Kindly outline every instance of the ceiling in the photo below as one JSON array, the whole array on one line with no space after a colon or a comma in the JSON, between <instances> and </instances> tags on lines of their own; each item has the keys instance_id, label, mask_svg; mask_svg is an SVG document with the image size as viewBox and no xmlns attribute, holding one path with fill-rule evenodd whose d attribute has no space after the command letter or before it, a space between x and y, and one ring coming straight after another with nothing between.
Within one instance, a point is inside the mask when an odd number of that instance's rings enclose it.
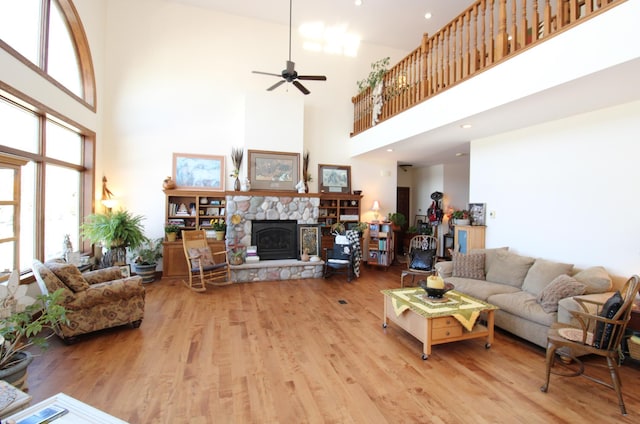
<instances>
[{"instance_id":1,"label":"ceiling","mask_svg":"<svg viewBox=\"0 0 640 424\"><path fill-rule=\"evenodd\" d=\"M640 72L640 59L632 61L524 98L469 118L464 122L474 122L473 129L461 131L459 122L452 123L365 154L362 158L381 158L394 160L401 164L410 164L414 167L468 161L469 140L476 139L540 123L635 100L640 99L640 84L629 84ZM296 27L305 22L322 20L326 25L346 24L348 31L360 35L361 42L387 46L409 52L415 48L424 33L433 34L451 21L475 1L468 0L362 0L362 6L356 6L353 0L293 0L292 25ZM252 18L288 25L289 15L289 0L168 0ZM424 19L425 12L431 12L432 18L428 20ZM394 148L392 153L387 152L388 147Z\"/></svg>"},{"instance_id":2,"label":"ceiling","mask_svg":"<svg viewBox=\"0 0 640 424\"><path fill-rule=\"evenodd\" d=\"M345 24L349 33L359 34L362 42L391 47L410 52L419 44L424 33L434 34L476 1L467 0L362 0L362 5L356 6L354 0L293 0L292 11L292 27L299 27L301 23L323 21L327 26ZM180 3L189 4L237 15L259 19L289 26L289 0L171 0ZM427 20L424 16L428 12L432 14L431 19Z\"/></svg>"}]
</instances>

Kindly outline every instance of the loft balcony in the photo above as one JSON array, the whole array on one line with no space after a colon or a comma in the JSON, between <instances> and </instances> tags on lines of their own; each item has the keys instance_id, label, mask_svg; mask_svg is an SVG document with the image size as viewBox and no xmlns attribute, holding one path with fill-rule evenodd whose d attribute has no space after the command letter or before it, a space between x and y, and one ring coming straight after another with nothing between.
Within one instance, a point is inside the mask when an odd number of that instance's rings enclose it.
<instances>
[{"instance_id":1,"label":"loft balcony","mask_svg":"<svg viewBox=\"0 0 640 424\"><path fill-rule=\"evenodd\" d=\"M352 139L350 143L351 155L356 156L430 132L441 131L444 127L467 117L479 117L485 110L502 108L503 116L519 120L520 126L491 122L504 131L536 123L516 115L529 112L532 104L550 111L537 109L538 121L553 119L551 110L573 109L573 113L580 113L587 104L597 106L595 100L605 90L599 85L567 87L569 82L577 80L592 84L596 81L589 72L605 71L609 64L606 59L592 67L583 65L595 52L614 51L616 56L610 63L617 69L599 77L609 79L602 85L615 87L620 75L628 75L640 69L640 55L629 34L638 33L628 12L637 13L637 3L619 0L480 0L473 4L434 35L425 34L420 45L387 72L382 85L376 90L369 88L352 98L354 109ZM537 98L527 109L515 111L504 106L526 98L531 98L559 87L574 98L574 105L566 109L566 99ZM640 98L634 87L620 90L609 90L609 105ZM595 22L607 21L609 14L613 16L616 31L601 33ZM573 55L580 55L582 63L566 63ZM558 45L561 39L567 47L566 55ZM576 68L575 75L569 75L566 68ZM511 97L499 91L511 89ZM480 107L475 107L478 100L485 103ZM486 131L475 136L490 135ZM603 48L602 43L612 43ZM578 44L581 49L571 49Z\"/></svg>"}]
</instances>

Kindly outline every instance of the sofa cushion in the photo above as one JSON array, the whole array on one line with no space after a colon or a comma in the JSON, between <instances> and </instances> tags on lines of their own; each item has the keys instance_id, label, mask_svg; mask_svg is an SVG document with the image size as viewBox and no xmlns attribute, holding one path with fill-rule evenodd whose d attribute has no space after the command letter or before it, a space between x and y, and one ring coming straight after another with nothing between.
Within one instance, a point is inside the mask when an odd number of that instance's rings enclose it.
<instances>
[{"instance_id":1,"label":"sofa cushion","mask_svg":"<svg viewBox=\"0 0 640 424\"><path fill-rule=\"evenodd\" d=\"M565 297L577 296L583 294L586 286L568 275L564 274L557 277L541 291L537 298L537 301L545 312L549 313L558 311L558 302Z\"/></svg>"},{"instance_id":2,"label":"sofa cushion","mask_svg":"<svg viewBox=\"0 0 640 424\"><path fill-rule=\"evenodd\" d=\"M612 280L603 266L594 266L581 271L572 276L576 279L576 280L586 285L585 294L603 293L612 289Z\"/></svg>"},{"instance_id":3,"label":"sofa cushion","mask_svg":"<svg viewBox=\"0 0 640 424\"><path fill-rule=\"evenodd\" d=\"M499 248L494 248L472 249L469 252L470 254L483 253L485 254L485 266L484 264L485 276L489 270L492 266L495 260L496 255L501 252L507 252L509 248L507 247L501 247Z\"/></svg>"},{"instance_id":4,"label":"sofa cushion","mask_svg":"<svg viewBox=\"0 0 640 424\"><path fill-rule=\"evenodd\" d=\"M523 256L506 251L506 252L499 251L496 254L493 262L486 276L486 280L493 282L510 285L516 287L521 287L525 277L529 269L534 262L535 258Z\"/></svg>"},{"instance_id":5,"label":"sofa cushion","mask_svg":"<svg viewBox=\"0 0 640 424\"><path fill-rule=\"evenodd\" d=\"M595 334L594 347L599 348L607 348L613 331L614 325L612 324L606 324L602 322L597 322ZM603 304L600 316L605 318L612 319L618 312L624 301L619 291L616 291L613 296L612 296Z\"/></svg>"},{"instance_id":6,"label":"sofa cushion","mask_svg":"<svg viewBox=\"0 0 640 424\"><path fill-rule=\"evenodd\" d=\"M69 288L75 293L89 289L89 283L83 278L82 274L76 266L68 263L48 262L45 265Z\"/></svg>"},{"instance_id":7,"label":"sofa cushion","mask_svg":"<svg viewBox=\"0 0 640 424\"><path fill-rule=\"evenodd\" d=\"M413 249L411 252L411 259L410 263L409 268L424 271L431 271L433 268L434 259L436 254L436 249Z\"/></svg>"},{"instance_id":8,"label":"sofa cushion","mask_svg":"<svg viewBox=\"0 0 640 424\"><path fill-rule=\"evenodd\" d=\"M485 253L473 254L464 254L457 252L453 252L452 258L453 266L452 276L455 277L469 278L473 279L484 280L485 276L484 272L485 258Z\"/></svg>"},{"instance_id":9,"label":"sofa cushion","mask_svg":"<svg viewBox=\"0 0 640 424\"><path fill-rule=\"evenodd\" d=\"M45 286L42 291L46 290L47 292L52 293L59 289L62 289L62 296L65 302L72 300L74 297L74 292L59 279L46 265L39 261L34 259L32 267L36 278Z\"/></svg>"},{"instance_id":10,"label":"sofa cushion","mask_svg":"<svg viewBox=\"0 0 640 424\"><path fill-rule=\"evenodd\" d=\"M539 295L547 285L549 285L557 276L565 274L570 274L573 268L573 264L568 264L556 262L538 258L528 271L524 280L522 287L522 289L527 291L535 295Z\"/></svg>"},{"instance_id":11,"label":"sofa cushion","mask_svg":"<svg viewBox=\"0 0 640 424\"><path fill-rule=\"evenodd\" d=\"M497 294L489 297L487 301L503 310L511 315L549 327L556 321L556 312L546 313L541 306L536 300L536 296L526 291L522 290L514 293Z\"/></svg>"},{"instance_id":12,"label":"sofa cushion","mask_svg":"<svg viewBox=\"0 0 640 424\"><path fill-rule=\"evenodd\" d=\"M512 293L520 291L520 289L508 285L481 280L456 277L449 277L444 281L454 285L456 291L466 294L481 300L486 301L491 296L495 294L506 293Z\"/></svg>"}]
</instances>

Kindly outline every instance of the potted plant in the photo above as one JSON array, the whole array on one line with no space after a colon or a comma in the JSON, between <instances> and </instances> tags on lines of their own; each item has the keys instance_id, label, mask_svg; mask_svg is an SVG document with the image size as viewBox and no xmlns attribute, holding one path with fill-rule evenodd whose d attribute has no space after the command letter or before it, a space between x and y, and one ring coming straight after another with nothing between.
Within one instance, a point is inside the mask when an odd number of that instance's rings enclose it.
<instances>
[{"instance_id":1,"label":"potted plant","mask_svg":"<svg viewBox=\"0 0 640 424\"><path fill-rule=\"evenodd\" d=\"M355 230L359 233L359 237L362 238L364 233L367 229L368 227L368 223L364 222L358 222L358 223L355 228Z\"/></svg>"},{"instance_id":2,"label":"potted plant","mask_svg":"<svg viewBox=\"0 0 640 424\"><path fill-rule=\"evenodd\" d=\"M14 270L11 275L7 285L0 285L0 379L15 385L21 390L24 386L27 368L33 357L26 349L34 345L44 350L48 347L47 340L56 333L52 329L60 323L66 323L66 309L58 303L63 294L63 289L44 295L40 295L35 299L26 296L27 285L19 285L19 273ZM41 335L43 330L47 330L49 334Z\"/></svg>"},{"instance_id":3,"label":"potted plant","mask_svg":"<svg viewBox=\"0 0 640 424\"><path fill-rule=\"evenodd\" d=\"M244 261L245 249L244 247L233 247L229 252L229 263L232 265L240 265L245 262Z\"/></svg>"},{"instance_id":4,"label":"potted plant","mask_svg":"<svg viewBox=\"0 0 640 424\"><path fill-rule=\"evenodd\" d=\"M364 79L357 82L359 92L362 92L368 88L374 89L376 86L382 82L385 75L387 73L390 61L390 57L386 57L371 64L371 70L367 78Z\"/></svg>"},{"instance_id":5,"label":"potted plant","mask_svg":"<svg viewBox=\"0 0 640 424\"><path fill-rule=\"evenodd\" d=\"M142 283L149 283L155 281L155 272L158 259L162 258L162 238L158 238L157 240L150 240L148 239L136 248L131 250L131 255L133 262L135 272L142 277Z\"/></svg>"},{"instance_id":6,"label":"potted plant","mask_svg":"<svg viewBox=\"0 0 640 424\"><path fill-rule=\"evenodd\" d=\"M224 221L220 219L212 222L212 229L215 231L216 235L216 240L224 240L226 229L226 225Z\"/></svg>"},{"instance_id":7,"label":"potted plant","mask_svg":"<svg viewBox=\"0 0 640 424\"><path fill-rule=\"evenodd\" d=\"M115 212L110 211L105 214L93 214L86 217L85 221L81 226L81 236L93 243L102 243L103 248L107 249L103 256L102 262L103 266L122 265L126 264L126 248L134 249L140 246L146 239L142 222L145 218L140 215L134 215L125 210L120 210Z\"/></svg>"},{"instance_id":8,"label":"potted plant","mask_svg":"<svg viewBox=\"0 0 640 424\"><path fill-rule=\"evenodd\" d=\"M394 232L395 231L397 231L404 227L406 223L406 218L403 213L396 212L394 213L389 213L387 217L388 221L390 221L393 225Z\"/></svg>"},{"instance_id":9,"label":"potted plant","mask_svg":"<svg viewBox=\"0 0 640 424\"><path fill-rule=\"evenodd\" d=\"M167 241L172 242L176 240L177 236L177 235L180 231L180 227L174 224L169 224L165 226L165 232L167 237Z\"/></svg>"},{"instance_id":10,"label":"potted plant","mask_svg":"<svg viewBox=\"0 0 640 424\"><path fill-rule=\"evenodd\" d=\"M458 211L454 211L451 215L451 219L453 219L453 224L456 225L469 225L470 223L470 216L469 211L465 210L456 210Z\"/></svg>"}]
</instances>

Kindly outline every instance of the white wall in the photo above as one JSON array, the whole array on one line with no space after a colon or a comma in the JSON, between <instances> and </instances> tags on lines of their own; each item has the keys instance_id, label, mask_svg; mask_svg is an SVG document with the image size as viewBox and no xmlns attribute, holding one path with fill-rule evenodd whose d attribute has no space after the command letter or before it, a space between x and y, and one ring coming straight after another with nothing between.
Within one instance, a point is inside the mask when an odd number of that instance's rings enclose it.
<instances>
[{"instance_id":1,"label":"white wall","mask_svg":"<svg viewBox=\"0 0 640 424\"><path fill-rule=\"evenodd\" d=\"M395 163L366 163L349 159L346 146L352 126L352 105L350 99L356 92L356 81L367 75L370 63L384 56L399 60L405 53L386 48L362 45L358 59L307 52L299 47L294 32L292 54L298 72L306 74L325 74L327 82L303 81L312 94L305 96L289 83L267 94L264 90L279 80L274 77L252 74L252 70L278 73L284 68L288 53L288 27L161 0L109 0L107 17L105 139L110 149L101 157L113 192L120 197L122 205L147 217L146 224L151 236L161 236L164 219L164 196L161 190L162 180L172 172L172 152L224 155L230 170L230 147L236 146L275 151L310 152L311 192L317 192L317 164L352 165L352 188L364 190L365 204L378 195L381 203L395 207ZM265 111L262 119L253 121L261 109ZM245 154L242 177L246 174L247 158ZM227 177L226 186L231 187L231 178Z\"/></svg>"},{"instance_id":2,"label":"white wall","mask_svg":"<svg viewBox=\"0 0 640 424\"><path fill-rule=\"evenodd\" d=\"M495 211L496 219L487 218L487 247L507 245L524 254L572 263L581 268L594 265L603 265L614 275L628 277L640 271L640 246L637 239L640 234L640 222L637 218L640 205L638 182L640 178L638 159L640 152L637 136L640 132L640 101L490 137L471 142L470 195L474 202L487 202L487 212Z\"/></svg>"}]
</instances>

